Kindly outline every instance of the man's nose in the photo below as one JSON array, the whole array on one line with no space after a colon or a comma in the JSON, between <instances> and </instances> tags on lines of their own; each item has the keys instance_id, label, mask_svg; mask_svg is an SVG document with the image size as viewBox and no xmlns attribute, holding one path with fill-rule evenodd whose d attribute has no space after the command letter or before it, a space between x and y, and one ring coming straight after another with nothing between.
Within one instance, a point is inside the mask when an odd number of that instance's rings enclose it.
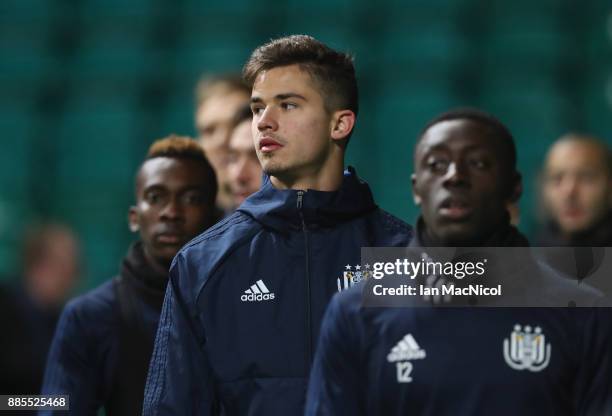
<instances>
[{"instance_id":1,"label":"man's nose","mask_svg":"<svg viewBox=\"0 0 612 416\"><path fill-rule=\"evenodd\" d=\"M183 208L181 203L178 198L174 197L175 198L170 198L166 204L161 212L160 218L168 220L174 220L181 219L183 215Z\"/></svg>"},{"instance_id":2,"label":"man's nose","mask_svg":"<svg viewBox=\"0 0 612 416\"><path fill-rule=\"evenodd\" d=\"M445 184L452 185L461 185L469 183L469 176L465 165L459 161L454 161L449 164L446 174L444 178Z\"/></svg>"},{"instance_id":3,"label":"man's nose","mask_svg":"<svg viewBox=\"0 0 612 416\"><path fill-rule=\"evenodd\" d=\"M275 111L272 107L267 107L263 112L257 121L257 127L259 131L264 131L269 130L276 131L278 128L278 123Z\"/></svg>"},{"instance_id":4,"label":"man's nose","mask_svg":"<svg viewBox=\"0 0 612 416\"><path fill-rule=\"evenodd\" d=\"M560 192L565 196L575 196L577 192L578 188L578 179L574 176L567 175L569 176L564 177L560 185Z\"/></svg>"}]
</instances>

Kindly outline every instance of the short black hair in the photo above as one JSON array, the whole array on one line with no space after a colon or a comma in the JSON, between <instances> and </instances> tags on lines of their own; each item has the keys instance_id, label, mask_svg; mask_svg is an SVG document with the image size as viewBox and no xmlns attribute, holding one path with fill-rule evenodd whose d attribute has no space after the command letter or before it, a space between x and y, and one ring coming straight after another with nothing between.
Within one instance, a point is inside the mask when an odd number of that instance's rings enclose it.
<instances>
[{"instance_id":1,"label":"short black hair","mask_svg":"<svg viewBox=\"0 0 612 416\"><path fill-rule=\"evenodd\" d=\"M450 110L443 113L430 120L421 131L415 145L415 151L418 146L425 133L433 126L444 121L459 120L469 120L487 126L490 130L491 136L498 138L501 144L504 148L504 156L509 163L509 167L516 172L517 157L517 153L514 139L509 129L497 118L491 114L478 109L467 107Z\"/></svg>"},{"instance_id":2,"label":"short black hair","mask_svg":"<svg viewBox=\"0 0 612 416\"><path fill-rule=\"evenodd\" d=\"M188 136L181 136L172 134L152 143L149 148L145 158L140 167L136 176L136 189L138 189L138 176L143 165L149 160L161 157L189 160L193 160L199 163L204 170L208 188L206 195L207 202L213 204L216 200L218 189L216 173L207 158L203 149L198 143Z\"/></svg>"},{"instance_id":3,"label":"short black hair","mask_svg":"<svg viewBox=\"0 0 612 416\"><path fill-rule=\"evenodd\" d=\"M507 180L506 184L508 192L512 192L513 185L517 177L520 178L517 169L517 153L514 138L509 129L497 118L491 114L475 108L467 107L460 107L443 113L430 120L420 132L414 147L414 153L416 156L416 150L428 130L433 126L442 122L454 120L468 120L486 126L489 130L489 136L498 140L501 148L501 154L504 160L507 164Z\"/></svg>"}]
</instances>

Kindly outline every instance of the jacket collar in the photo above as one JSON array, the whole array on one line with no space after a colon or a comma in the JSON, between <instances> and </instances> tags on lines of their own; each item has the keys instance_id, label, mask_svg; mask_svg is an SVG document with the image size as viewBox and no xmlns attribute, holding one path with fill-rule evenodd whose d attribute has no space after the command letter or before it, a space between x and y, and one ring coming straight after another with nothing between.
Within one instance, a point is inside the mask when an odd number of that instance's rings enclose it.
<instances>
[{"instance_id":1,"label":"jacket collar","mask_svg":"<svg viewBox=\"0 0 612 416\"><path fill-rule=\"evenodd\" d=\"M278 190L272 184L268 175L264 175L261 189L249 197L237 210L250 216L263 225L281 232L288 232L302 227L302 218L307 227L312 228L330 227L363 215L377 208L367 183L359 179L354 168L350 167L344 172L342 184L338 190L330 192L311 190Z\"/></svg>"},{"instance_id":2,"label":"jacket collar","mask_svg":"<svg viewBox=\"0 0 612 416\"><path fill-rule=\"evenodd\" d=\"M509 215L502 225L491 233L488 238L483 241L466 244L466 246L477 247L528 247L529 243L525 236L519 232L517 228L511 225ZM419 217L417 221L415 237L411 240L410 245L412 247L417 247L440 246L437 242L428 240L425 230L425 224L423 218Z\"/></svg>"},{"instance_id":3,"label":"jacket collar","mask_svg":"<svg viewBox=\"0 0 612 416\"><path fill-rule=\"evenodd\" d=\"M168 273L161 273L151 266L144 253L143 243L140 240L131 244L127 254L121 262L120 273L120 278L124 280L142 296L145 301L152 305L161 307L164 298L168 277Z\"/></svg>"},{"instance_id":4,"label":"jacket collar","mask_svg":"<svg viewBox=\"0 0 612 416\"><path fill-rule=\"evenodd\" d=\"M612 211L606 217L590 228L574 236L568 240L562 236L559 227L555 223L549 222L544 230L538 236L538 245L547 246L596 247L612 246Z\"/></svg>"}]
</instances>

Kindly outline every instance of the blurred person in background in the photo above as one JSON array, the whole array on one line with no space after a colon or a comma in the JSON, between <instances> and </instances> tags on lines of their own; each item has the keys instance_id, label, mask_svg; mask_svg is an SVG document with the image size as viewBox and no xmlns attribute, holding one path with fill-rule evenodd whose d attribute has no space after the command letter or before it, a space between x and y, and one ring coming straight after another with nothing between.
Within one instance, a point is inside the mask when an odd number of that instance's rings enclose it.
<instances>
[{"instance_id":1,"label":"blurred person in background","mask_svg":"<svg viewBox=\"0 0 612 416\"><path fill-rule=\"evenodd\" d=\"M235 206L239 206L249 196L258 191L261 185L262 177L262 169L254 145L251 129L252 113L249 105L245 105L236 113L233 121L229 139L229 152L227 169L230 187L234 200Z\"/></svg>"},{"instance_id":2,"label":"blurred person in background","mask_svg":"<svg viewBox=\"0 0 612 416\"><path fill-rule=\"evenodd\" d=\"M139 240L131 245L116 277L97 288L69 302L62 313L49 355L43 389L44 394L70 394L70 411L76 415L96 415L99 408L104 408L107 415L138 415L141 411L145 381L155 334L163 302L170 262L181 247L212 224L217 186L215 174L202 149L195 141L185 137L171 136L153 143L138 171L135 182L135 205L130 207L128 215L130 231L139 233Z\"/></svg>"},{"instance_id":3,"label":"blurred person in background","mask_svg":"<svg viewBox=\"0 0 612 416\"><path fill-rule=\"evenodd\" d=\"M210 76L206 75L201 78L196 87L196 102L195 123L198 134L198 140L205 150L207 157L214 169L217 176L218 184L217 206L222 214L228 214L237 207L230 188L227 170L228 142L229 134L231 130L233 117L240 108L249 103L250 95L250 89L244 82L239 75L224 75Z\"/></svg>"},{"instance_id":4,"label":"blurred person in background","mask_svg":"<svg viewBox=\"0 0 612 416\"><path fill-rule=\"evenodd\" d=\"M607 294L612 294L612 279L598 271L605 253L603 247L612 246L612 153L606 143L597 138L581 134L567 134L556 141L548 152L542 174L542 203L547 223L537 237L538 245L552 247L541 251L543 259L552 267L563 273L566 277L581 280L588 278L587 283L598 288Z\"/></svg>"},{"instance_id":5,"label":"blurred person in background","mask_svg":"<svg viewBox=\"0 0 612 416\"><path fill-rule=\"evenodd\" d=\"M46 358L62 307L77 285L80 268L80 249L78 240L72 230L64 225L50 223L34 227L26 234L23 250L23 274L21 279L0 290L0 324L4 331L0 345L0 394L38 394L42 383Z\"/></svg>"},{"instance_id":6,"label":"blurred person in background","mask_svg":"<svg viewBox=\"0 0 612 416\"><path fill-rule=\"evenodd\" d=\"M612 156L609 148L602 140L585 135L569 134L562 137L554 143L547 154L543 174L543 203L548 216L547 228L541 233L539 240L542 245L553 246L612 246Z\"/></svg>"}]
</instances>

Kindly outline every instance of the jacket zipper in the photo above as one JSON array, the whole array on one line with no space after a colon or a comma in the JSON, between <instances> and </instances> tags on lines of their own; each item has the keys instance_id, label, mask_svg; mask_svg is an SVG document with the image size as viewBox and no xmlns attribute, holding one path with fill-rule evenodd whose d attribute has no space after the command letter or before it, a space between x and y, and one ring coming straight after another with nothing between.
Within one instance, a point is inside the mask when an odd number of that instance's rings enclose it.
<instances>
[{"instance_id":1,"label":"jacket zipper","mask_svg":"<svg viewBox=\"0 0 612 416\"><path fill-rule=\"evenodd\" d=\"M312 359L312 339L311 316L311 298L309 256L309 245L308 230L305 222L303 210L303 203L304 191L300 190L297 194L297 206L301 221L302 229L304 234L305 248L305 258L306 290L305 298L306 302L306 324L305 326L307 338L306 353L306 359L307 369L306 374L308 374Z\"/></svg>"}]
</instances>

